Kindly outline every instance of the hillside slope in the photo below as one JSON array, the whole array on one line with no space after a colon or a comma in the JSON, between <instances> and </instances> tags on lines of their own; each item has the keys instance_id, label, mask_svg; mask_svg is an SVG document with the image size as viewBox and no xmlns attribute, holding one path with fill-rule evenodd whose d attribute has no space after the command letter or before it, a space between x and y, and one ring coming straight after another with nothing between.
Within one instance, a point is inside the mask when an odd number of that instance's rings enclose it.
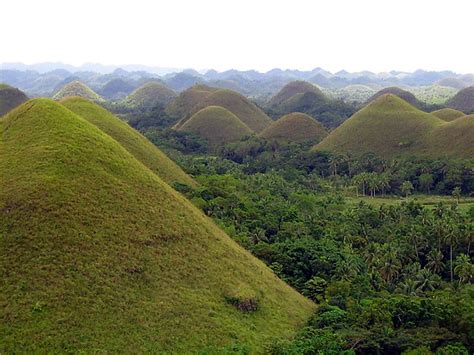
<instances>
[{"instance_id":1,"label":"hillside slope","mask_svg":"<svg viewBox=\"0 0 474 355\"><path fill-rule=\"evenodd\" d=\"M0 116L2 116L14 108L20 105L28 100L28 98L21 90L17 89L5 84L0 84Z\"/></svg>"},{"instance_id":2,"label":"hillside slope","mask_svg":"<svg viewBox=\"0 0 474 355\"><path fill-rule=\"evenodd\" d=\"M454 109L470 114L470 113L474 113L474 86L470 86L461 90L452 98L447 102L447 106Z\"/></svg>"},{"instance_id":3,"label":"hillside slope","mask_svg":"<svg viewBox=\"0 0 474 355\"><path fill-rule=\"evenodd\" d=\"M193 114L206 107L211 106L220 106L231 112L235 115L252 130L257 133L260 132L271 124L271 120L264 112L242 95L236 92L226 89L220 89L213 92L193 108L192 113ZM189 116L183 119L176 124L175 128L179 128L191 117Z\"/></svg>"},{"instance_id":4,"label":"hillside slope","mask_svg":"<svg viewBox=\"0 0 474 355\"><path fill-rule=\"evenodd\" d=\"M324 96L323 92L319 88L312 84L308 82L297 80L299 81L293 81L285 85L276 95L272 97L268 104L271 107L275 107L280 105L292 97L297 94L303 94L309 92L319 95Z\"/></svg>"},{"instance_id":5,"label":"hillside slope","mask_svg":"<svg viewBox=\"0 0 474 355\"><path fill-rule=\"evenodd\" d=\"M303 113L294 112L296 113L291 113L282 117L276 121L270 126L260 133L260 136L267 139L279 139L294 142L313 141L313 143L320 140L326 136L327 132L323 125L310 116Z\"/></svg>"},{"instance_id":6,"label":"hillside slope","mask_svg":"<svg viewBox=\"0 0 474 355\"><path fill-rule=\"evenodd\" d=\"M139 162L118 143L96 127L59 104L47 99L36 99L25 103L0 120L0 264L0 335L0 353L154 352L192 352L209 346L218 347L238 343L247 343L254 352L262 352L262 344L274 337L289 335L306 320L314 305L281 281L262 263L241 248L190 203ZM241 311L250 306L258 310L250 312Z\"/></svg>"},{"instance_id":7,"label":"hillside slope","mask_svg":"<svg viewBox=\"0 0 474 355\"><path fill-rule=\"evenodd\" d=\"M187 116L192 113L193 108L218 89L214 88L204 85L195 85L180 93L180 95L171 102L166 108L166 112L171 116L175 118L182 118Z\"/></svg>"},{"instance_id":8,"label":"hillside slope","mask_svg":"<svg viewBox=\"0 0 474 355\"><path fill-rule=\"evenodd\" d=\"M64 106L96 126L117 141L137 159L150 169L166 182L170 184L177 182L192 186L196 185L195 181L153 144L137 131L105 109L98 105L81 98L73 97L60 101Z\"/></svg>"},{"instance_id":9,"label":"hillside slope","mask_svg":"<svg viewBox=\"0 0 474 355\"><path fill-rule=\"evenodd\" d=\"M415 95L410 92L397 87L388 87L379 91L372 96L367 102L367 104L374 101L375 100L382 96L389 94L395 95L412 105L418 108L420 108L424 105L415 97Z\"/></svg>"},{"instance_id":10,"label":"hillside slope","mask_svg":"<svg viewBox=\"0 0 474 355\"><path fill-rule=\"evenodd\" d=\"M199 111L183 124L178 130L188 132L194 133L208 140L211 145L216 146L231 142L236 141L246 136L253 134L253 131L238 118L238 117L228 110L219 106L207 106L207 107Z\"/></svg>"}]
</instances>

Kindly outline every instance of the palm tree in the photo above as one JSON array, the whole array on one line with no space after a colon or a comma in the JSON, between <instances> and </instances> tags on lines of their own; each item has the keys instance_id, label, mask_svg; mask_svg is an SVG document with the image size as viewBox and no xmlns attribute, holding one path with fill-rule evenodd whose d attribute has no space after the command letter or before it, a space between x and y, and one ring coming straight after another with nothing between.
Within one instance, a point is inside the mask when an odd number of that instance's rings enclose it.
<instances>
[{"instance_id":1,"label":"palm tree","mask_svg":"<svg viewBox=\"0 0 474 355\"><path fill-rule=\"evenodd\" d=\"M421 270L420 271L416 277L416 281L418 282L420 290L425 291L431 291L435 289L439 284L440 280L439 276L438 276L434 274L429 270L425 268Z\"/></svg>"},{"instance_id":2,"label":"palm tree","mask_svg":"<svg viewBox=\"0 0 474 355\"><path fill-rule=\"evenodd\" d=\"M396 252L390 249L383 257L383 263L379 271L383 280L388 283L392 283L393 280L399 275L399 271L401 268L401 264Z\"/></svg>"},{"instance_id":3,"label":"palm tree","mask_svg":"<svg viewBox=\"0 0 474 355\"><path fill-rule=\"evenodd\" d=\"M474 265L470 263L470 257L464 254L459 254L461 255L458 255L455 262L456 266L454 270L456 274L459 278L459 282L461 283L465 283L470 282L474 280Z\"/></svg>"},{"instance_id":4,"label":"palm tree","mask_svg":"<svg viewBox=\"0 0 474 355\"><path fill-rule=\"evenodd\" d=\"M399 285L398 290L400 293L409 296L414 296L418 295L420 291L419 282L411 279L408 279Z\"/></svg>"},{"instance_id":5,"label":"palm tree","mask_svg":"<svg viewBox=\"0 0 474 355\"><path fill-rule=\"evenodd\" d=\"M442 272L444 269L445 264L444 264L443 260L444 256L440 250L432 250L427 256L427 261L428 261L426 265L428 269L434 273L438 274Z\"/></svg>"},{"instance_id":6,"label":"palm tree","mask_svg":"<svg viewBox=\"0 0 474 355\"><path fill-rule=\"evenodd\" d=\"M454 225L452 224L447 224L447 228L448 227L444 236L444 239L449 246L450 252L450 278L452 283L453 281L454 276L453 267L453 253L454 245L456 244L458 235L457 236L457 231Z\"/></svg>"}]
</instances>

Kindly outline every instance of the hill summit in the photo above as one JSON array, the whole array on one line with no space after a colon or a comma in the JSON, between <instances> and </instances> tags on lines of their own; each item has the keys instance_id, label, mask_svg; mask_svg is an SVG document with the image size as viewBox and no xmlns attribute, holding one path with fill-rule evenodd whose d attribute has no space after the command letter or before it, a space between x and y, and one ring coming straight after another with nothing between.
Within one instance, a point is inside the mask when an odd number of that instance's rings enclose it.
<instances>
[{"instance_id":1,"label":"hill summit","mask_svg":"<svg viewBox=\"0 0 474 355\"><path fill-rule=\"evenodd\" d=\"M388 87L379 91L372 96L367 102L368 103L369 103L384 95L389 94L395 95L412 105L418 108L420 108L424 105L415 97L415 95L408 91L402 89L398 87Z\"/></svg>"},{"instance_id":2,"label":"hill summit","mask_svg":"<svg viewBox=\"0 0 474 355\"><path fill-rule=\"evenodd\" d=\"M449 122L461 117L465 116L465 114L461 111L449 108L443 108L445 109L441 109L431 112L431 114L445 121Z\"/></svg>"},{"instance_id":3,"label":"hill summit","mask_svg":"<svg viewBox=\"0 0 474 355\"><path fill-rule=\"evenodd\" d=\"M282 117L276 121L270 126L261 132L260 136L267 139L278 139L293 142L298 142L311 141L316 142L324 138L327 134L326 130L323 125L307 114L295 112L296 113L291 113Z\"/></svg>"},{"instance_id":4,"label":"hill summit","mask_svg":"<svg viewBox=\"0 0 474 355\"><path fill-rule=\"evenodd\" d=\"M53 99L58 101L67 97L72 97L76 96L84 98L91 101L99 102L104 101L104 99L83 83L77 80L68 83L61 88L53 97Z\"/></svg>"},{"instance_id":5,"label":"hill summit","mask_svg":"<svg viewBox=\"0 0 474 355\"><path fill-rule=\"evenodd\" d=\"M461 90L452 98L447 102L447 106L454 109L470 114L470 113L474 113L474 86L470 86Z\"/></svg>"},{"instance_id":6,"label":"hill summit","mask_svg":"<svg viewBox=\"0 0 474 355\"><path fill-rule=\"evenodd\" d=\"M304 324L314 305L276 277L271 270L238 245L181 195L175 191L115 140L95 126L58 103L48 99L34 99L20 106L0 120L0 268L1 289L0 306L0 333L2 337L0 352L85 352L194 352L204 348L218 349L236 342L246 344L256 353L263 351L262 344L277 336L291 335L298 325Z\"/></svg>"},{"instance_id":7,"label":"hill summit","mask_svg":"<svg viewBox=\"0 0 474 355\"><path fill-rule=\"evenodd\" d=\"M176 97L176 93L162 84L154 81L145 84L137 89L133 92L125 99L125 103L135 107L146 108L152 108L157 105L161 105L166 106Z\"/></svg>"},{"instance_id":8,"label":"hill summit","mask_svg":"<svg viewBox=\"0 0 474 355\"><path fill-rule=\"evenodd\" d=\"M183 124L178 130L188 132L194 133L206 139L214 146L219 146L226 143L236 141L246 136L253 134L253 131L235 115L225 108L218 106L207 106L207 107L199 111Z\"/></svg>"}]
</instances>

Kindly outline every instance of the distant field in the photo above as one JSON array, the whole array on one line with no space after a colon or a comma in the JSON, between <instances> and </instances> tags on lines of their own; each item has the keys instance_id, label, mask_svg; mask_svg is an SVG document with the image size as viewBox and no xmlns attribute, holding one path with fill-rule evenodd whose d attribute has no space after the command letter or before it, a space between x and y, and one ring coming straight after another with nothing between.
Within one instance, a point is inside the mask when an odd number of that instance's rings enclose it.
<instances>
[{"instance_id":1,"label":"distant field","mask_svg":"<svg viewBox=\"0 0 474 355\"><path fill-rule=\"evenodd\" d=\"M447 204L455 204L456 200L452 196L429 195L417 194L409 197L408 200L412 200L416 201L429 208L433 208L437 204L440 202ZM347 196L347 200L355 204L361 201L374 205L378 206L384 204L388 204L393 205L407 200L405 198L397 197L377 197L373 198L368 196L363 196L358 197L352 196ZM461 198L459 205L460 211L467 212L470 208L474 207L474 198Z\"/></svg>"}]
</instances>

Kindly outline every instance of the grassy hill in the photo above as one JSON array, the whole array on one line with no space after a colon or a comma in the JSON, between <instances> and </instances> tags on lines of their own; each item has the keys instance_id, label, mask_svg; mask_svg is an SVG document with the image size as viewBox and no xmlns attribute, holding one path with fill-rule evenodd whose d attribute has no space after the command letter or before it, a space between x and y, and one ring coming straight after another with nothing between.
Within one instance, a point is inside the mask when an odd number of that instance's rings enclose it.
<instances>
[{"instance_id":1,"label":"grassy hill","mask_svg":"<svg viewBox=\"0 0 474 355\"><path fill-rule=\"evenodd\" d=\"M395 95L412 105L418 108L424 107L423 106L423 105L415 96L415 95L410 92L397 87L389 87L381 90L374 94L367 102L368 103L369 103L384 95L389 94Z\"/></svg>"},{"instance_id":2,"label":"grassy hill","mask_svg":"<svg viewBox=\"0 0 474 355\"><path fill-rule=\"evenodd\" d=\"M193 108L218 89L214 88L204 85L195 85L180 93L180 95L176 98L166 107L166 111L171 117L178 118L182 118L187 116L192 113Z\"/></svg>"},{"instance_id":3,"label":"grassy hill","mask_svg":"<svg viewBox=\"0 0 474 355\"><path fill-rule=\"evenodd\" d=\"M106 98L114 100L121 99L125 98L127 96L133 91L134 87L132 84L125 80L120 78L116 78L109 81L104 85L100 91L101 95Z\"/></svg>"},{"instance_id":4,"label":"grassy hill","mask_svg":"<svg viewBox=\"0 0 474 355\"><path fill-rule=\"evenodd\" d=\"M409 89L411 93L413 93L417 99L426 104L435 105L443 105L451 98L456 94L458 90L451 87L447 87L438 85L431 85L429 86L414 87Z\"/></svg>"},{"instance_id":5,"label":"grassy hill","mask_svg":"<svg viewBox=\"0 0 474 355\"><path fill-rule=\"evenodd\" d=\"M394 94L386 94L377 98L329 134L315 149L349 153L358 155L369 152L373 152L385 157L415 153L424 147L423 140L430 130L446 122L432 115L419 110Z\"/></svg>"},{"instance_id":6,"label":"grassy hill","mask_svg":"<svg viewBox=\"0 0 474 355\"><path fill-rule=\"evenodd\" d=\"M448 122L436 128L427 136L426 143L425 154L432 156L443 156L459 158L474 158L474 115L465 116L455 119L454 121Z\"/></svg>"},{"instance_id":7,"label":"grassy hill","mask_svg":"<svg viewBox=\"0 0 474 355\"><path fill-rule=\"evenodd\" d=\"M27 101L28 97L20 90L12 87L8 85L0 83L0 116L5 114L14 108Z\"/></svg>"},{"instance_id":8,"label":"grassy hill","mask_svg":"<svg viewBox=\"0 0 474 355\"><path fill-rule=\"evenodd\" d=\"M0 335L0 353L85 352L192 352L205 347L221 347L237 342L248 344L254 352L262 352L262 344L276 336L291 335L297 327L303 324L313 309L313 304L278 279L264 264L242 249L195 207L136 159L115 140L96 127L56 102L48 99L34 99L22 105L0 120L0 271Z\"/></svg>"},{"instance_id":9,"label":"grassy hill","mask_svg":"<svg viewBox=\"0 0 474 355\"><path fill-rule=\"evenodd\" d=\"M176 93L172 90L161 84L157 82L148 82L131 93L124 101L128 105L133 107L148 108L152 108L157 105L161 105L166 106L176 97Z\"/></svg>"},{"instance_id":10,"label":"grassy hill","mask_svg":"<svg viewBox=\"0 0 474 355\"><path fill-rule=\"evenodd\" d=\"M352 105L347 104L340 100L333 99L327 96L318 88L312 84L301 81L296 81L290 83L283 87L279 93L272 98L267 106L267 110L270 115L275 118L294 112L300 112L305 113L313 117L318 117L318 120L327 127L336 127L351 115L354 111Z\"/></svg>"},{"instance_id":11,"label":"grassy hill","mask_svg":"<svg viewBox=\"0 0 474 355\"><path fill-rule=\"evenodd\" d=\"M271 124L271 120L264 112L242 95L236 92L226 89L220 89L213 92L195 106L192 111L193 114L206 107L211 106L220 106L231 112L235 115L252 130L257 133L260 132ZM179 128L191 117L189 116L183 119L176 124L175 128Z\"/></svg>"},{"instance_id":12,"label":"grassy hill","mask_svg":"<svg viewBox=\"0 0 474 355\"><path fill-rule=\"evenodd\" d=\"M323 92L316 86L308 82L297 80L299 81L293 81L287 84L274 96L269 100L268 106L273 108L277 107L282 104L287 100L298 94L303 94L309 92L313 93L317 95L324 96Z\"/></svg>"},{"instance_id":13,"label":"grassy hill","mask_svg":"<svg viewBox=\"0 0 474 355\"><path fill-rule=\"evenodd\" d=\"M92 101L99 102L105 101L104 99L83 83L79 81L75 80L75 81L70 82L63 86L53 97L53 99L58 101L67 97L72 97L76 96L84 98Z\"/></svg>"},{"instance_id":14,"label":"grassy hill","mask_svg":"<svg viewBox=\"0 0 474 355\"><path fill-rule=\"evenodd\" d=\"M137 131L105 109L98 105L81 98L76 97L67 99L60 101L63 105L75 113L88 121L113 138L118 142L138 160L158 175L161 179L170 184L177 182L192 186L196 185L195 181L153 144Z\"/></svg>"},{"instance_id":15,"label":"grassy hill","mask_svg":"<svg viewBox=\"0 0 474 355\"><path fill-rule=\"evenodd\" d=\"M454 109L470 114L470 113L474 113L474 86L471 86L461 90L451 99L447 102L447 106Z\"/></svg>"},{"instance_id":16,"label":"grassy hill","mask_svg":"<svg viewBox=\"0 0 474 355\"><path fill-rule=\"evenodd\" d=\"M267 139L279 139L294 142L312 141L317 142L326 136L327 132L323 125L310 116L303 113L294 112L284 116L279 119L260 133L260 136Z\"/></svg>"},{"instance_id":17,"label":"grassy hill","mask_svg":"<svg viewBox=\"0 0 474 355\"><path fill-rule=\"evenodd\" d=\"M231 142L236 141L246 136L252 135L253 131L235 115L225 108L218 106L207 106L206 108L202 109L195 114L188 120L184 124L180 126L178 130L188 132L194 133L208 140L211 145L216 146Z\"/></svg>"},{"instance_id":18,"label":"grassy hill","mask_svg":"<svg viewBox=\"0 0 474 355\"><path fill-rule=\"evenodd\" d=\"M449 122L461 117L465 116L466 115L462 112L458 110L448 108L444 108L431 112L431 114L445 121Z\"/></svg>"}]
</instances>

